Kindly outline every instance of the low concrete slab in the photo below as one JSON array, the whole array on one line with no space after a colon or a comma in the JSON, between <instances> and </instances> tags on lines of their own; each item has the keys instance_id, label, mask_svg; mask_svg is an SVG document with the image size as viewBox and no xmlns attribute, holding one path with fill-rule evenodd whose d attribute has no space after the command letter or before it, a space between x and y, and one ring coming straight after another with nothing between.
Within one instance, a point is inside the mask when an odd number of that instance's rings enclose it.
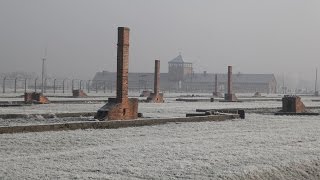
<instances>
[{"instance_id":1,"label":"low concrete slab","mask_svg":"<svg viewBox=\"0 0 320 180\"><path fill-rule=\"evenodd\" d=\"M176 100L176 101L189 102L214 102L214 98L207 99L203 99L189 98L179 98L177 99Z\"/></svg>"},{"instance_id":2,"label":"low concrete slab","mask_svg":"<svg viewBox=\"0 0 320 180\"><path fill-rule=\"evenodd\" d=\"M280 115L295 116L316 116L320 115L319 113L307 112L296 113L294 112L276 112L275 115Z\"/></svg>"},{"instance_id":3,"label":"low concrete slab","mask_svg":"<svg viewBox=\"0 0 320 180\"><path fill-rule=\"evenodd\" d=\"M239 118L239 114L226 114L222 115L215 115L199 117L181 118L177 118L155 119L147 119L125 120L103 121L89 121L72 123L54 124L35 125L23 126L0 127L0 134L9 133L37 132L52 131L70 130L83 129L110 129L130 127L141 126L146 126L163 124L173 122L194 122L217 121L222 121L230 119L234 119Z\"/></svg>"},{"instance_id":4,"label":"low concrete slab","mask_svg":"<svg viewBox=\"0 0 320 180\"><path fill-rule=\"evenodd\" d=\"M34 117L41 116L46 119L51 118L57 118L74 117L92 117L97 113L93 112L81 112L77 113L61 113L49 114L51 113L43 114L0 114L0 118L3 119L8 119L25 118L30 118Z\"/></svg>"}]
</instances>

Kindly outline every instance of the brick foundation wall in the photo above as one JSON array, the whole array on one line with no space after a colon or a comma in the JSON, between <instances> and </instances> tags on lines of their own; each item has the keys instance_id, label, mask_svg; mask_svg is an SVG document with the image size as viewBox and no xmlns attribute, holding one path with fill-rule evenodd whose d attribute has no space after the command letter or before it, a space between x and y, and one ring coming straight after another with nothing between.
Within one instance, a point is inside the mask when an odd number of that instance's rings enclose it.
<instances>
[{"instance_id":1,"label":"brick foundation wall","mask_svg":"<svg viewBox=\"0 0 320 180\"><path fill-rule=\"evenodd\" d=\"M87 96L86 92L85 94L83 90L74 90L72 91L73 97L87 97Z\"/></svg>"},{"instance_id":2,"label":"brick foundation wall","mask_svg":"<svg viewBox=\"0 0 320 180\"><path fill-rule=\"evenodd\" d=\"M299 113L306 112L305 110L305 106L301 100L302 99L298 96L284 96L282 99L282 112L290 112Z\"/></svg>"},{"instance_id":3,"label":"brick foundation wall","mask_svg":"<svg viewBox=\"0 0 320 180\"><path fill-rule=\"evenodd\" d=\"M41 104L45 104L50 103L50 102L47 97L43 96L42 93L33 92L31 93L25 93L24 96L24 102L27 104L36 103Z\"/></svg>"}]
</instances>

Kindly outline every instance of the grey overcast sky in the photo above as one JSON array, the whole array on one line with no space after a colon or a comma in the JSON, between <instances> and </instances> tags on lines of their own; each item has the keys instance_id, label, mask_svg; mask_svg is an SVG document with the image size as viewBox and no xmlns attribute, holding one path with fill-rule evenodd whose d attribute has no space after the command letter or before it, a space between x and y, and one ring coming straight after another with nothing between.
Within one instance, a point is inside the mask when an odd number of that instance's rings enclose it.
<instances>
[{"instance_id":1,"label":"grey overcast sky","mask_svg":"<svg viewBox=\"0 0 320 180\"><path fill-rule=\"evenodd\" d=\"M161 72L167 72L167 62L175 57L181 52L184 60L193 63L196 72L206 71L210 73L219 72L226 72L226 65L234 65L234 72L251 73L270 73L290 75L304 79L314 79L315 68L320 66L320 0L315 0L0 0L0 73L15 71L35 72L40 74L41 59L47 46L47 73L52 76L90 79L94 76L95 72L104 70L111 71L116 71L116 54L117 26L126 26L131 28L129 72L153 72L154 59L161 59Z\"/></svg>"}]
</instances>

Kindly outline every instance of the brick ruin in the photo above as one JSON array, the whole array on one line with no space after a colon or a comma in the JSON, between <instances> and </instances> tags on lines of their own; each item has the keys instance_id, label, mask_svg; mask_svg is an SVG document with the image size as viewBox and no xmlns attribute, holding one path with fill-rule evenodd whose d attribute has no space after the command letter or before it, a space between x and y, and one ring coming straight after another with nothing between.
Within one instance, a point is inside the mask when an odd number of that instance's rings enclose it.
<instances>
[{"instance_id":1,"label":"brick ruin","mask_svg":"<svg viewBox=\"0 0 320 180\"><path fill-rule=\"evenodd\" d=\"M72 97L79 98L83 97L87 97L87 94L82 90L73 90L72 93L73 94Z\"/></svg>"},{"instance_id":2,"label":"brick ruin","mask_svg":"<svg viewBox=\"0 0 320 180\"><path fill-rule=\"evenodd\" d=\"M280 112L287 112L298 113L302 113L306 112L304 103L302 102L300 97L299 96L295 96L287 95L282 98L282 111Z\"/></svg>"},{"instance_id":3,"label":"brick ruin","mask_svg":"<svg viewBox=\"0 0 320 180\"><path fill-rule=\"evenodd\" d=\"M96 114L95 118L101 120L125 120L134 119L138 118L138 98L128 98L128 77L129 55L129 33L130 29L127 27L118 27L118 33L117 56L117 87L116 98L109 98L108 103L99 109Z\"/></svg>"},{"instance_id":4,"label":"brick ruin","mask_svg":"<svg viewBox=\"0 0 320 180\"><path fill-rule=\"evenodd\" d=\"M162 103L164 102L163 95L163 93L159 93L160 89L159 91L160 77L160 60L155 60L155 64L154 81L154 92L150 94L151 95L147 98L147 102Z\"/></svg>"},{"instance_id":5,"label":"brick ruin","mask_svg":"<svg viewBox=\"0 0 320 180\"><path fill-rule=\"evenodd\" d=\"M47 97L43 96L43 94L41 93L33 92L31 93L25 93L24 96L24 103L29 104L34 104L32 103L39 104L46 104L50 103L50 102Z\"/></svg>"},{"instance_id":6,"label":"brick ruin","mask_svg":"<svg viewBox=\"0 0 320 180\"><path fill-rule=\"evenodd\" d=\"M228 91L225 95L225 101L231 102L236 101L237 101L237 99L235 95L232 91L233 91L232 84L232 66L228 66Z\"/></svg>"}]
</instances>

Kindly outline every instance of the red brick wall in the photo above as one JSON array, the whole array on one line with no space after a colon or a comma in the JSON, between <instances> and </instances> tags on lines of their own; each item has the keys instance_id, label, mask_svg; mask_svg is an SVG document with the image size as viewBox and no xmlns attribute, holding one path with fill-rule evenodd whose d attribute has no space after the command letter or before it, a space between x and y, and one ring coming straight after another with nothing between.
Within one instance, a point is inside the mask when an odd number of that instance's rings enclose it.
<instances>
[{"instance_id":1,"label":"red brick wall","mask_svg":"<svg viewBox=\"0 0 320 180\"><path fill-rule=\"evenodd\" d=\"M27 103L36 103L45 104L49 103L49 102L48 98L42 95L42 93L33 92L31 93L25 93L24 96L24 102Z\"/></svg>"},{"instance_id":2,"label":"red brick wall","mask_svg":"<svg viewBox=\"0 0 320 180\"><path fill-rule=\"evenodd\" d=\"M125 120L134 119L138 118L138 99L136 98L131 98L125 103L120 103L114 104L114 106L110 108L107 117L108 120Z\"/></svg>"},{"instance_id":3,"label":"red brick wall","mask_svg":"<svg viewBox=\"0 0 320 180\"><path fill-rule=\"evenodd\" d=\"M300 113L305 112L305 106L301 100L301 98L297 96L286 96L282 98L282 111L285 112L291 112Z\"/></svg>"}]
</instances>

